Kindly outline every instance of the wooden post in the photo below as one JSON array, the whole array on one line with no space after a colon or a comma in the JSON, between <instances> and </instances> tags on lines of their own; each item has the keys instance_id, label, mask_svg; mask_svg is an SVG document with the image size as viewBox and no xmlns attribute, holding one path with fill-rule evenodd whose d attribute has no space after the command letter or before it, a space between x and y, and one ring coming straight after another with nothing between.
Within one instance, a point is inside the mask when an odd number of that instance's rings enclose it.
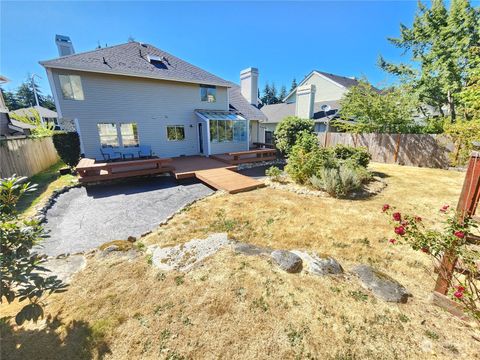
<instances>
[{"instance_id":1,"label":"wooden post","mask_svg":"<svg viewBox=\"0 0 480 360\"><path fill-rule=\"evenodd\" d=\"M459 220L463 220L465 217L469 217L474 215L478 206L480 195L480 152L473 152L471 155L466 174L462 190L457 207L457 211L459 215ZM444 295L446 295L450 286L457 259L454 255L453 249L446 252L442 258L439 268L439 273L435 287L435 291Z\"/></svg>"}]
</instances>

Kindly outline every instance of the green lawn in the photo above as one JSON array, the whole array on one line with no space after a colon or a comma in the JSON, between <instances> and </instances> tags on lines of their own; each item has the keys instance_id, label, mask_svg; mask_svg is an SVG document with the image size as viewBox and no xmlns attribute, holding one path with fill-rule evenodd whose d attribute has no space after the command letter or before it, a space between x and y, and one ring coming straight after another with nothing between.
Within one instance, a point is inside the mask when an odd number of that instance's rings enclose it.
<instances>
[{"instance_id":1,"label":"green lawn","mask_svg":"<svg viewBox=\"0 0 480 360\"><path fill-rule=\"evenodd\" d=\"M61 188L74 182L76 177L72 175L60 175L59 170L65 166L64 162L60 161L47 169L29 178L29 182L33 184L37 184L37 189L33 192L22 198L17 207L18 211L25 217L34 216L36 206L41 204L47 200L54 190Z\"/></svg>"}]
</instances>

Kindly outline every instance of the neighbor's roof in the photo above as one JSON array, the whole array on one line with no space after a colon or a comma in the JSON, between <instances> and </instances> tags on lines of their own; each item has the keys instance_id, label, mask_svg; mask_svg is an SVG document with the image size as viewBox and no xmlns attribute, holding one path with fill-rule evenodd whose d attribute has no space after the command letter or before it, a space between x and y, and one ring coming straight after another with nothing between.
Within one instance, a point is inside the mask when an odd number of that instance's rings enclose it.
<instances>
[{"instance_id":1,"label":"neighbor's roof","mask_svg":"<svg viewBox=\"0 0 480 360\"><path fill-rule=\"evenodd\" d=\"M296 103L280 103L276 104L266 105L261 108L261 110L265 115L268 118L267 123L278 123L286 117L291 116L295 116ZM323 105L329 105L331 109L328 113L329 116L334 115L341 107L338 101L324 101L322 102L318 102L314 104L314 113L313 120L320 120L326 116L324 111L320 110Z\"/></svg>"},{"instance_id":2,"label":"neighbor's roof","mask_svg":"<svg viewBox=\"0 0 480 360\"><path fill-rule=\"evenodd\" d=\"M265 121L268 119L263 112L253 105L248 102L242 95L240 86L234 83L230 83L231 87L229 91L229 97L230 107L239 112L246 118L249 120L254 120Z\"/></svg>"},{"instance_id":3,"label":"neighbor's roof","mask_svg":"<svg viewBox=\"0 0 480 360\"><path fill-rule=\"evenodd\" d=\"M151 78L165 80L221 86L230 86L228 82L212 74L151 45L137 42L129 42L127 43L98 49L91 51L70 55L50 60L40 62L40 64L47 68L52 68L94 72L130 76ZM157 59L157 66L150 63L149 56Z\"/></svg>"},{"instance_id":4,"label":"neighbor's roof","mask_svg":"<svg viewBox=\"0 0 480 360\"><path fill-rule=\"evenodd\" d=\"M34 106L27 108L23 108L11 111L10 113L15 114L21 116L30 116L32 115L32 111L35 110L39 113L40 117L45 118L57 118L58 116L56 112L41 106Z\"/></svg>"},{"instance_id":5,"label":"neighbor's roof","mask_svg":"<svg viewBox=\"0 0 480 360\"><path fill-rule=\"evenodd\" d=\"M316 70L313 70L306 76L304 78L285 98L284 100L288 99L291 95L295 93L297 88L305 83L305 81L315 74L322 76L334 82L340 86L348 89L348 88L358 85L359 81L355 78L342 76Z\"/></svg>"},{"instance_id":6,"label":"neighbor's roof","mask_svg":"<svg viewBox=\"0 0 480 360\"><path fill-rule=\"evenodd\" d=\"M10 124L18 128L25 129L29 129L31 130L37 128L33 125L29 124L10 118Z\"/></svg>"}]
</instances>

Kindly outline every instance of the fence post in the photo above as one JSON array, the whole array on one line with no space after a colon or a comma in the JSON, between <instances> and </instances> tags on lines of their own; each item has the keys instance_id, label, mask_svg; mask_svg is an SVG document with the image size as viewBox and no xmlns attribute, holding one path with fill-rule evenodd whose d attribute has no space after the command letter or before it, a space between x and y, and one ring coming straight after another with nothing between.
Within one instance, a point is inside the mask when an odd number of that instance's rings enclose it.
<instances>
[{"instance_id":1,"label":"fence post","mask_svg":"<svg viewBox=\"0 0 480 360\"><path fill-rule=\"evenodd\" d=\"M394 163L397 163L398 158L398 154L400 149L401 137L401 133L397 134L396 144L394 154Z\"/></svg>"},{"instance_id":2,"label":"fence post","mask_svg":"<svg viewBox=\"0 0 480 360\"><path fill-rule=\"evenodd\" d=\"M457 211L460 220L474 215L478 206L480 198L480 152L472 152L468 166L462 190L457 207ZM439 275L438 275L435 287L435 291L444 295L448 294L448 291L455 267L457 259L454 254L454 248L444 254L439 266Z\"/></svg>"}]
</instances>

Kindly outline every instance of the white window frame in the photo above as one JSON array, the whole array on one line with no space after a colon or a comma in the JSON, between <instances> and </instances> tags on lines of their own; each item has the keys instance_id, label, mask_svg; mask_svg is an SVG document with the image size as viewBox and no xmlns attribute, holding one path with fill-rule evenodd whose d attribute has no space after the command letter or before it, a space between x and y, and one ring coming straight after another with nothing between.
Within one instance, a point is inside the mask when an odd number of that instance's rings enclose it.
<instances>
[{"instance_id":1,"label":"white window frame","mask_svg":"<svg viewBox=\"0 0 480 360\"><path fill-rule=\"evenodd\" d=\"M211 85L200 85L200 98L201 102L204 102L213 103L217 102L217 86ZM210 101L208 97L208 89L214 89L215 91L213 101ZM207 89L207 96L205 100L202 97L202 89Z\"/></svg>"},{"instance_id":2,"label":"white window frame","mask_svg":"<svg viewBox=\"0 0 480 360\"><path fill-rule=\"evenodd\" d=\"M186 141L186 137L185 125L175 125L171 124L173 125L166 125L165 129L167 141L172 142L181 142ZM179 127L183 128L183 130L184 138L180 140L176 139L174 140L169 139L168 134L168 128L170 127L179 128Z\"/></svg>"},{"instance_id":3,"label":"white window frame","mask_svg":"<svg viewBox=\"0 0 480 360\"><path fill-rule=\"evenodd\" d=\"M61 93L64 100L81 101L83 101L85 98L83 89L83 85L81 76L77 75L61 74L59 74L59 80ZM63 81L68 81L72 95L72 97L67 97L63 90L62 81L63 78ZM79 87L80 94L76 94L79 96L76 96L72 83L72 78L75 77L79 79L80 89Z\"/></svg>"}]
</instances>

